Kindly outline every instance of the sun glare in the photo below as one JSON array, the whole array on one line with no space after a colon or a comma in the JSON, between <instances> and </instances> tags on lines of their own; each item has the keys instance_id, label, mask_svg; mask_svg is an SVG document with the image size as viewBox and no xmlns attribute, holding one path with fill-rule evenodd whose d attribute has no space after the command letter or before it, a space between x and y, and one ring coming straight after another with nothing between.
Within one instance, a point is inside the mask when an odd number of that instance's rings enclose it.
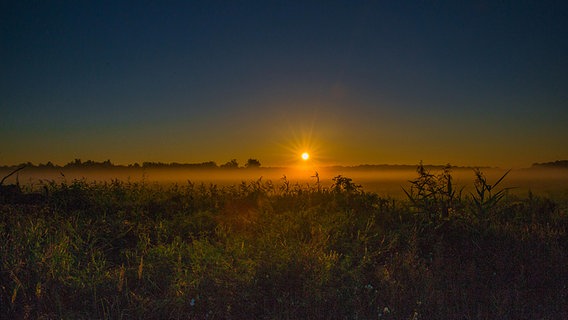
<instances>
[{"instance_id":1,"label":"sun glare","mask_svg":"<svg viewBox=\"0 0 568 320\"><path fill-rule=\"evenodd\" d=\"M283 155L285 167L286 166L290 168L300 169L304 171L314 171L321 165L322 151L319 141L313 134L313 128L309 128L302 130L293 130L292 128L283 135L285 142L281 143L284 152Z\"/></svg>"}]
</instances>

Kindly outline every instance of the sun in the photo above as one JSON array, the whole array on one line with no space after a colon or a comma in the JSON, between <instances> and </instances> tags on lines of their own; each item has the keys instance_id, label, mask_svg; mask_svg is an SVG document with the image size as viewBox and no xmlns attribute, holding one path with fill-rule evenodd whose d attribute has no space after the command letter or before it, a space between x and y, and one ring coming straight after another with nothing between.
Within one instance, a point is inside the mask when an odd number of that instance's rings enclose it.
<instances>
[{"instance_id":1,"label":"sun","mask_svg":"<svg viewBox=\"0 0 568 320\"><path fill-rule=\"evenodd\" d=\"M285 152L282 157L286 159L283 163L286 166L290 168L300 168L303 170L314 169L319 166L322 159L322 151L319 139L315 138L313 128L304 128L304 130L290 128L289 131L283 132L282 138L282 142L276 142Z\"/></svg>"}]
</instances>

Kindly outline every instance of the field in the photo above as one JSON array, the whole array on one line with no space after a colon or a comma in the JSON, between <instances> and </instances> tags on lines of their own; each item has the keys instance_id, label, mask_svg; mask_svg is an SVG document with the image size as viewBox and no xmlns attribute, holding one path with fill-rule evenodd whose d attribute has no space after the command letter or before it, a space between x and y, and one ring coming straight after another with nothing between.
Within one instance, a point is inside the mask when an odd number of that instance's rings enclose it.
<instances>
[{"instance_id":1,"label":"field","mask_svg":"<svg viewBox=\"0 0 568 320\"><path fill-rule=\"evenodd\" d=\"M449 169L433 171L420 166L408 179L392 178L392 186L365 179L366 175L354 172L349 176L328 173L300 180L279 174L243 182L203 183L184 180L177 183L155 183L145 179L95 180L61 177L13 188L3 186L0 202L0 312L5 319L308 319L568 319L568 204L565 175L551 182L532 182L516 191L509 186L525 183L502 171L489 173L468 170L467 176Z\"/></svg>"}]
</instances>

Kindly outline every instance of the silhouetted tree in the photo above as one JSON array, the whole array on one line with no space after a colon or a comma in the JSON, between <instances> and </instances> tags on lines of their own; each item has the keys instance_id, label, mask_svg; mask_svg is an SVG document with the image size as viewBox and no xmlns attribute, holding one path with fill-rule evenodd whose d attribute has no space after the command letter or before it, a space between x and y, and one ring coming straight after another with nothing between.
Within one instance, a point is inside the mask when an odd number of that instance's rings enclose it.
<instances>
[{"instance_id":1,"label":"silhouetted tree","mask_svg":"<svg viewBox=\"0 0 568 320\"><path fill-rule=\"evenodd\" d=\"M221 164L221 168L238 168L239 165L236 159L232 159L232 160L222 165Z\"/></svg>"},{"instance_id":2,"label":"silhouetted tree","mask_svg":"<svg viewBox=\"0 0 568 320\"><path fill-rule=\"evenodd\" d=\"M159 162L143 162L142 167L146 168L150 168L165 167L166 165L166 164Z\"/></svg>"},{"instance_id":3,"label":"silhouetted tree","mask_svg":"<svg viewBox=\"0 0 568 320\"><path fill-rule=\"evenodd\" d=\"M41 163L36 167L41 168L45 168L52 169L60 166L54 164L50 161L48 161L48 162L44 164Z\"/></svg>"},{"instance_id":4,"label":"silhouetted tree","mask_svg":"<svg viewBox=\"0 0 568 320\"><path fill-rule=\"evenodd\" d=\"M216 162L212 161L207 161L209 162L204 162L199 164L199 167L204 168L216 168L217 166Z\"/></svg>"},{"instance_id":5,"label":"silhouetted tree","mask_svg":"<svg viewBox=\"0 0 568 320\"><path fill-rule=\"evenodd\" d=\"M568 168L568 160L558 160L553 162L539 163L533 163L532 167L540 167L559 168Z\"/></svg>"},{"instance_id":6,"label":"silhouetted tree","mask_svg":"<svg viewBox=\"0 0 568 320\"><path fill-rule=\"evenodd\" d=\"M246 168L258 168L262 165L261 164L257 159L248 159L246 164L245 165Z\"/></svg>"},{"instance_id":7,"label":"silhouetted tree","mask_svg":"<svg viewBox=\"0 0 568 320\"><path fill-rule=\"evenodd\" d=\"M82 163L81 159L76 159L73 161L68 163L63 167L74 167L81 166L82 164Z\"/></svg>"}]
</instances>

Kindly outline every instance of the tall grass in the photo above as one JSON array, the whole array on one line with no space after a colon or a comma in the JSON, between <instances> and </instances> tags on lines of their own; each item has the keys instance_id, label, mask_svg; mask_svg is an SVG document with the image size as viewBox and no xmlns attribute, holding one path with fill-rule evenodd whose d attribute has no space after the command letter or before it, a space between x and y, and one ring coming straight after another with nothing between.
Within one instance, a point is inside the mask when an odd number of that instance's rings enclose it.
<instances>
[{"instance_id":1,"label":"tall grass","mask_svg":"<svg viewBox=\"0 0 568 320\"><path fill-rule=\"evenodd\" d=\"M319 185L294 185L284 178L279 184L260 180L227 187L191 183L168 186L117 181L93 184L83 180L62 183L46 182L40 202L14 201L0 205L0 310L3 318L144 319L516 319L560 319L568 317L568 216L565 208L547 199L530 194L525 198L512 197L484 179L480 171L474 173L477 193L464 195L453 185L449 166L442 173L431 173L419 166L418 177L410 182L407 202L366 192L349 178L337 176L329 189Z\"/></svg>"}]
</instances>

